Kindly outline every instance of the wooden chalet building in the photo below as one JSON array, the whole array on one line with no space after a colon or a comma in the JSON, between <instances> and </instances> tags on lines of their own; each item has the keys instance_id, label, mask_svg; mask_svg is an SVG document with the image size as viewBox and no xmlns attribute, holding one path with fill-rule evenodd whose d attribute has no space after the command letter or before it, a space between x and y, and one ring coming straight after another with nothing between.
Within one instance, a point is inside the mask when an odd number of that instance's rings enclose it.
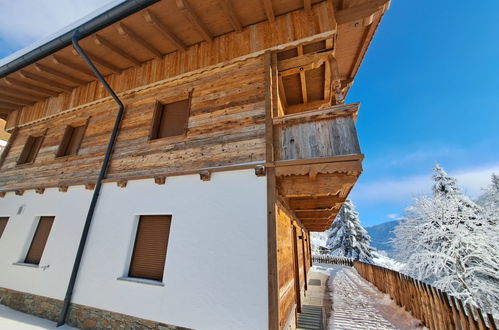
<instances>
[{"instance_id":1,"label":"wooden chalet building","mask_svg":"<svg viewBox=\"0 0 499 330\"><path fill-rule=\"evenodd\" d=\"M218 329L293 329L307 288L307 273L311 265L310 232L327 230L362 170L362 158L355 127L359 103L347 104L343 102L390 0L131 0L115 3L43 41L0 61L0 115L10 136L0 160L0 302L10 307L81 328L126 327ZM89 57L125 106L120 118L119 106L90 69L81 52ZM108 155L108 166L102 166Z\"/></svg>"}]
</instances>

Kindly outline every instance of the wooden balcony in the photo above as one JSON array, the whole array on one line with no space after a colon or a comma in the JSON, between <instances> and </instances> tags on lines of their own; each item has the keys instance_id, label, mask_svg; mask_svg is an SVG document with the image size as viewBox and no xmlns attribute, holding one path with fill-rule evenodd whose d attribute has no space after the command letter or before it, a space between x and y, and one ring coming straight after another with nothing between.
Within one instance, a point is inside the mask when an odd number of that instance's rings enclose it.
<instances>
[{"instance_id":1,"label":"wooden balcony","mask_svg":"<svg viewBox=\"0 0 499 330\"><path fill-rule=\"evenodd\" d=\"M363 157L360 151L355 125L359 104L350 104L333 106L328 108L274 118L274 142L276 165L277 184L279 195L297 217L309 231L323 231L329 228L340 208L362 171L361 164Z\"/></svg>"}]
</instances>

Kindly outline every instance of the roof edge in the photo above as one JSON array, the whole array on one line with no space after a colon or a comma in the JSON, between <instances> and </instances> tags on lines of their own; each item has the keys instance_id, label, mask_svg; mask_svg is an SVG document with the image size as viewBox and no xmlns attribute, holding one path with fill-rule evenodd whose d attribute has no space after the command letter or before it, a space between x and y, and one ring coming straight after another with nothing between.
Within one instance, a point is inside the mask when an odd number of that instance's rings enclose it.
<instances>
[{"instance_id":1,"label":"roof edge","mask_svg":"<svg viewBox=\"0 0 499 330\"><path fill-rule=\"evenodd\" d=\"M72 44L72 35L75 30L79 30L82 39L83 38L96 32L153 4L161 0L126 0L83 23L78 25L35 48L17 57L0 67L0 79L23 68Z\"/></svg>"}]
</instances>

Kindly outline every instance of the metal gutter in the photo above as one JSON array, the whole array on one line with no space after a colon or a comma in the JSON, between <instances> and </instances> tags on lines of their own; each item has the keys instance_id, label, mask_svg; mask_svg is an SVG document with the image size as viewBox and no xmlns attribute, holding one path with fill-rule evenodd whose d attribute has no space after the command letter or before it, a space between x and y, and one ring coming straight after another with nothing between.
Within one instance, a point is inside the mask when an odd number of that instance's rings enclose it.
<instances>
[{"instance_id":1,"label":"metal gutter","mask_svg":"<svg viewBox=\"0 0 499 330\"><path fill-rule=\"evenodd\" d=\"M79 34L79 30L75 30L72 37L72 44L79 54L83 59L118 105L119 109L111 135L106 152L97 181L87 215L78 248L68 286L65 296L63 306L57 325L60 326L65 324L75 284L79 269L87 238L97 202L99 198L102 183L108 168L116 138L122 120L124 109L124 105L86 54L84 50L80 46L78 42L83 36Z\"/></svg>"},{"instance_id":2,"label":"metal gutter","mask_svg":"<svg viewBox=\"0 0 499 330\"><path fill-rule=\"evenodd\" d=\"M79 31L80 39L90 35L102 29L147 7L161 0L127 0L122 3L109 9L104 12L77 26L47 42L1 66L0 67L0 78L4 77L23 68L72 44L72 36L75 31Z\"/></svg>"}]
</instances>

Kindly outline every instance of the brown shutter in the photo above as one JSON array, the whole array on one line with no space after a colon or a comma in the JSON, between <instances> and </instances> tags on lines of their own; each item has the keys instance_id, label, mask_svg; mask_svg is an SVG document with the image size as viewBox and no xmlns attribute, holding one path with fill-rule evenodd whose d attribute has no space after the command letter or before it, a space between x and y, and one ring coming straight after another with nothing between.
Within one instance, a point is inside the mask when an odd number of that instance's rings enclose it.
<instances>
[{"instance_id":1,"label":"brown shutter","mask_svg":"<svg viewBox=\"0 0 499 330\"><path fill-rule=\"evenodd\" d=\"M189 99L180 101L164 105L162 111L160 118L159 117L160 123L158 129L157 137L160 138L183 135L185 134L187 127L189 115Z\"/></svg>"},{"instance_id":2,"label":"brown shutter","mask_svg":"<svg viewBox=\"0 0 499 330\"><path fill-rule=\"evenodd\" d=\"M30 163L34 161L43 141L43 136L33 137L35 136L29 136L26 142L22 152L19 158L17 163L19 164Z\"/></svg>"},{"instance_id":3,"label":"brown shutter","mask_svg":"<svg viewBox=\"0 0 499 330\"><path fill-rule=\"evenodd\" d=\"M67 127L60 145L57 155L58 156L76 155L83 139L84 133L87 125L77 126L78 127L67 126Z\"/></svg>"},{"instance_id":4,"label":"brown shutter","mask_svg":"<svg viewBox=\"0 0 499 330\"><path fill-rule=\"evenodd\" d=\"M129 272L129 277L136 277L162 281L164 268L166 257L171 220L171 215L153 215L149 216L141 216L139 221L133 254Z\"/></svg>"},{"instance_id":5,"label":"brown shutter","mask_svg":"<svg viewBox=\"0 0 499 330\"><path fill-rule=\"evenodd\" d=\"M7 217L0 217L0 238L1 238L8 221L9 218Z\"/></svg>"},{"instance_id":6,"label":"brown shutter","mask_svg":"<svg viewBox=\"0 0 499 330\"><path fill-rule=\"evenodd\" d=\"M30 247L24 263L39 264L42 255L50 232L54 219L54 217L50 216L45 216L40 218L37 228Z\"/></svg>"},{"instance_id":7,"label":"brown shutter","mask_svg":"<svg viewBox=\"0 0 499 330\"><path fill-rule=\"evenodd\" d=\"M67 147L66 154L67 155L76 155L83 139L84 134L86 127L84 124L83 126L73 127L72 135Z\"/></svg>"}]
</instances>

